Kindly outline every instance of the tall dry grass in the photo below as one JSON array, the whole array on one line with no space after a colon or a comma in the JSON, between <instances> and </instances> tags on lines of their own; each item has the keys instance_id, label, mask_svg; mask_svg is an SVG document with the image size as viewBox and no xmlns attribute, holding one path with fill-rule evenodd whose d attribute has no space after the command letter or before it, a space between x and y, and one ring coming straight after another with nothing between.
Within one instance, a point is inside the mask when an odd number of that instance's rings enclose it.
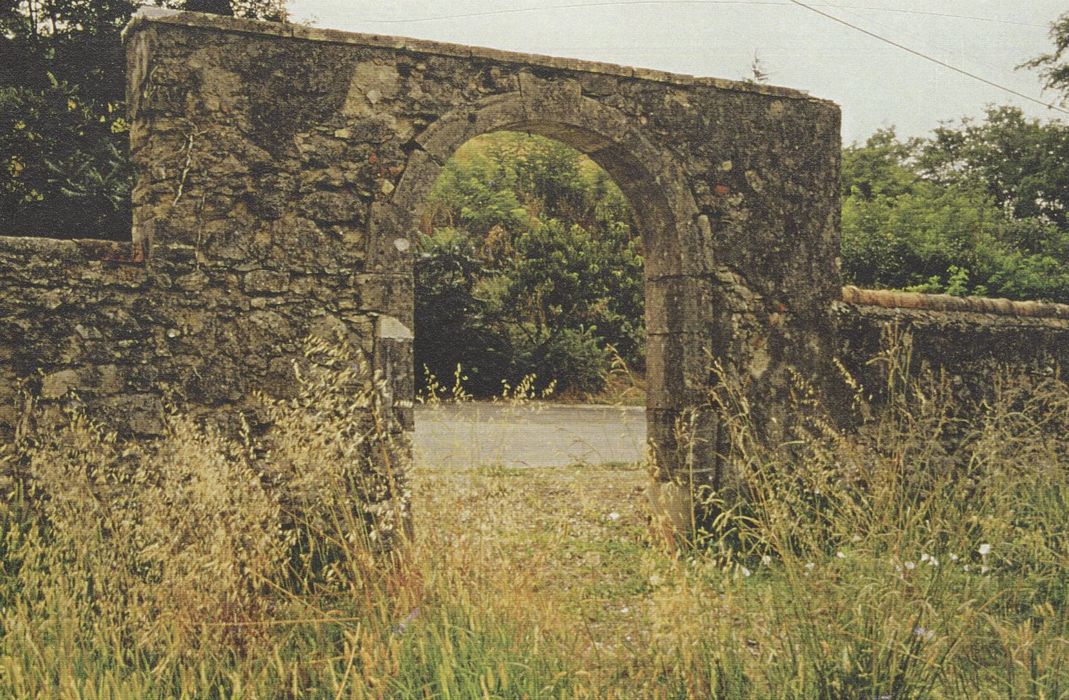
<instances>
[{"instance_id":1,"label":"tall dry grass","mask_svg":"<svg viewBox=\"0 0 1069 700\"><path fill-rule=\"evenodd\" d=\"M639 516L599 506L614 490L609 471L584 482L582 471L525 473L496 469L426 484L415 537L407 537L409 490L402 442L392 432L367 365L345 350L313 343L297 375L297 398L262 402L272 430L232 437L175 413L166 439L125 443L74 414L67 425L0 447L4 499L0 508L0 696L23 698L903 698L1069 698L1069 455L1069 390L1055 377L1000 376L982 405L964 406L953 383L937 375L909 376L908 343L884 354L889 401L883 408L856 406L870 418L850 437L829 428L804 381L796 382L796 410L812 417L779 446L762 441L741 392L725 376L715 397L749 500L721 512L693 546L668 553L620 522ZM599 565L626 568L626 575L587 585ZM587 482L590 495L568 490Z\"/></svg>"},{"instance_id":2,"label":"tall dry grass","mask_svg":"<svg viewBox=\"0 0 1069 700\"><path fill-rule=\"evenodd\" d=\"M725 419L733 462L748 498L740 503L706 503L719 516L703 538L703 554L679 569L672 585L656 593L660 663L674 688L687 697L900 698L955 697L1069 697L1069 457L1069 390L1057 376L997 375L983 399L963 399L962 386L941 373L911 373L910 338L898 336L875 361L884 364L886 406L867 407L859 386L854 407L870 419L850 436L830 428L805 381L795 380L795 414L807 416L781 445L767 446L751 419L744 393L724 374L714 399Z\"/></svg>"}]
</instances>

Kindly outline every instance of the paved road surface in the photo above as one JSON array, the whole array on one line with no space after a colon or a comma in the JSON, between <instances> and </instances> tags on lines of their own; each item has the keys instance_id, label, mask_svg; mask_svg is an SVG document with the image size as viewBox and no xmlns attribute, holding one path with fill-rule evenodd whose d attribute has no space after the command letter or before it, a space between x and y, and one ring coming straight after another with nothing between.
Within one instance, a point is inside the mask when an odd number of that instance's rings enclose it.
<instances>
[{"instance_id":1,"label":"paved road surface","mask_svg":"<svg viewBox=\"0 0 1069 700\"><path fill-rule=\"evenodd\" d=\"M644 456L646 435L645 414L641 407L546 405L514 406L480 403L467 403L457 405L417 406L415 413L416 427L414 438L415 461L418 465L452 467L489 465L541 467L560 466L577 463L636 462Z\"/></svg>"}]
</instances>

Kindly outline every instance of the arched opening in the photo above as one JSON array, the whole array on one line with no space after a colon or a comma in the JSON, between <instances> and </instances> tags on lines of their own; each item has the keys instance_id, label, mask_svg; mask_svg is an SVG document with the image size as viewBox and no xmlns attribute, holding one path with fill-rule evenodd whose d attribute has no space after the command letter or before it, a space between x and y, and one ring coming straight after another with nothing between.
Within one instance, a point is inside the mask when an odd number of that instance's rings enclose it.
<instances>
[{"instance_id":1,"label":"arched opening","mask_svg":"<svg viewBox=\"0 0 1069 700\"><path fill-rule=\"evenodd\" d=\"M583 154L559 141L530 133L499 131L478 136L463 144L443 167L424 204L415 256L414 363L416 392L415 443L417 461L429 466L559 466L613 463L639 464L645 458L645 291L643 243L629 202L607 172Z\"/></svg>"},{"instance_id":2,"label":"arched opening","mask_svg":"<svg viewBox=\"0 0 1069 700\"><path fill-rule=\"evenodd\" d=\"M412 479L414 530L441 537L436 552L506 550L496 564L522 573L531 589L559 588L559 595L537 598L585 616L592 637L614 638L615 630L640 625L644 585L641 581L649 504L640 493L648 484L646 437L653 440L658 462L668 466L676 420L705 386L701 337L698 262L682 254L700 224L686 187L673 178L671 162L618 121L601 114L601 129L612 130L618 140L609 139L576 117L530 120L532 105L521 106L525 119L491 118L516 108L505 100L439 120L421 137L391 203L407 231L413 262L413 389L450 397L459 391L485 398L534 376L520 398L539 398L555 378L558 392L573 397L602 388L588 385L590 365L599 376L611 369L608 346L644 378L639 406L576 409L471 403L415 409L416 469ZM432 419L438 451L420 453ZM504 312L511 316L505 330L480 321ZM631 448L627 456L610 453L612 441ZM552 568L531 564L542 559L563 562ZM455 389L455 366L461 365L461 389ZM429 387L425 366L438 382Z\"/></svg>"},{"instance_id":3,"label":"arched opening","mask_svg":"<svg viewBox=\"0 0 1069 700\"><path fill-rule=\"evenodd\" d=\"M563 95L554 94L552 84L533 79L522 92L490 97L474 105L459 108L437 120L414 139L414 146L404 173L389 201L372 210L372 230L376 232L383 270L397 254L410 258L427 216L428 202L448 160L466 143L481 134L510 131L547 137L580 151L607 173L630 205L644 255L646 324L646 434L666 479L675 471L683 453L675 438L677 419L704 401L708 383L708 356L711 310L708 273L712 268L708 221L700 215L675 157L650 145L633 118L575 92ZM406 381L397 383L396 398L414 400L413 372ZM712 440L699 435L694 444L712 446ZM414 308L400 310L403 318L413 320Z\"/></svg>"},{"instance_id":4,"label":"arched opening","mask_svg":"<svg viewBox=\"0 0 1069 700\"><path fill-rule=\"evenodd\" d=\"M644 405L645 345L643 246L630 204L608 174L592 160L561 142L531 134L503 131L479 136L465 143L445 164L424 208L415 263L415 326L414 359L417 398L427 401L458 393L475 397L556 398L578 402Z\"/></svg>"}]
</instances>

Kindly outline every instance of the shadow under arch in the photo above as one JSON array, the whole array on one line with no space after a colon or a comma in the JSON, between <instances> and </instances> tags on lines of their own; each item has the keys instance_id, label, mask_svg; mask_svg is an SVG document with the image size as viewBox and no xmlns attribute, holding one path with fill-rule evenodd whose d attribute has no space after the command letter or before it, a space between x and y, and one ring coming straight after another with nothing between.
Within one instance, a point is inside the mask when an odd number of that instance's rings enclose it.
<instances>
[{"instance_id":1,"label":"shadow under arch","mask_svg":"<svg viewBox=\"0 0 1069 700\"><path fill-rule=\"evenodd\" d=\"M694 424L694 416L709 413L697 409L707 401L709 349L708 335L713 311L702 280L713 270L708 220L700 214L683 171L672 155L656 148L642 135L637 119L580 94L577 84L572 91L567 83L542 81L522 73L520 91L495 96L451 110L414 137L405 170L388 203L381 203L371 209L371 230L388 257L406 256L408 276L413 270L411 253L429 194L446 162L460 146L479 135L497 131L520 131L550 137L584 153L606 170L627 197L642 237L645 254L647 381L647 436L665 480L678 472L684 458L674 430L677 419L688 415L694 429L691 442L713 446L707 417ZM412 319L414 300L410 294L405 318ZM404 391L414 393L414 385L409 381ZM696 457L692 444L688 450L692 459ZM412 395L397 399L413 400Z\"/></svg>"}]
</instances>

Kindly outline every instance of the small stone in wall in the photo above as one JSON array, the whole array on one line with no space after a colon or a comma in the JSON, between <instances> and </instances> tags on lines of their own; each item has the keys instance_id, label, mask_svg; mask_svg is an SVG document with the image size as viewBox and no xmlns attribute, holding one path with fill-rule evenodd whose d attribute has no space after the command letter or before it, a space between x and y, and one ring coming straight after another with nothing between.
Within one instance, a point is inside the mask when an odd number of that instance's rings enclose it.
<instances>
[{"instance_id":1,"label":"small stone in wall","mask_svg":"<svg viewBox=\"0 0 1069 700\"><path fill-rule=\"evenodd\" d=\"M41 388L41 396L46 399L51 399L60 398L72 389L78 388L80 381L79 373L75 370L69 369L52 373L45 376L42 381Z\"/></svg>"},{"instance_id":2,"label":"small stone in wall","mask_svg":"<svg viewBox=\"0 0 1069 700\"><path fill-rule=\"evenodd\" d=\"M251 271L245 275L243 285L246 292L251 294L264 293L279 293L287 291L289 287L289 275L286 273L260 269Z\"/></svg>"}]
</instances>

